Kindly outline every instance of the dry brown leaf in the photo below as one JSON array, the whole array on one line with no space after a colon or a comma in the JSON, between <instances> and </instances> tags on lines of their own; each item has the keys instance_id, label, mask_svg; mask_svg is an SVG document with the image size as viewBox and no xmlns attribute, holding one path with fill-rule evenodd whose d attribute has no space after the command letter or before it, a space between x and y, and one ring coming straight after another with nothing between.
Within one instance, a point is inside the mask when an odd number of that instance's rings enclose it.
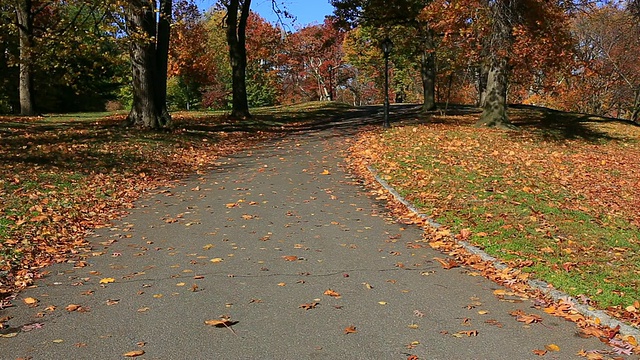
<instances>
[{"instance_id":1,"label":"dry brown leaf","mask_svg":"<svg viewBox=\"0 0 640 360\"><path fill-rule=\"evenodd\" d=\"M124 354L123 355L123 356L128 357L135 357L140 356L145 354L145 351L143 350L132 350L134 351L130 351Z\"/></svg>"},{"instance_id":2,"label":"dry brown leaf","mask_svg":"<svg viewBox=\"0 0 640 360\"><path fill-rule=\"evenodd\" d=\"M319 303L317 302L314 302L310 303L305 303L300 305L299 308L301 308L307 310L311 309L315 309L318 304L319 306Z\"/></svg>"},{"instance_id":3,"label":"dry brown leaf","mask_svg":"<svg viewBox=\"0 0 640 360\"><path fill-rule=\"evenodd\" d=\"M546 355L547 351L548 350L544 350L536 349L537 350L533 350L533 353L538 356L542 356Z\"/></svg>"},{"instance_id":4,"label":"dry brown leaf","mask_svg":"<svg viewBox=\"0 0 640 360\"><path fill-rule=\"evenodd\" d=\"M80 305L76 304L70 304L65 307L65 309L70 312L71 312L79 310L81 307Z\"/></svg>"},{"instance_id":5,"label":"dry brown leaf","mask_svg":"<svg viewBox=\"0 0 640 360\"><path fill-rule=\"evenodd\" d=\"M228 327L234 324L234 323L231 319L227 318L221 318L223 319L218 319L206 320L204 323L211 326L218 327Z\"/></svg>"},{"instance_id":6,"label":"dry brown leaf","mask_svg":"<svg viewBox=\"0 0 640 360\"><path fill-rule=\"evenodd\" d=\"M433 258L440 263L443 268L448 270L449 269L455 268L461 266L453 259L447 259Z\"/></svg>"}]
</instances>

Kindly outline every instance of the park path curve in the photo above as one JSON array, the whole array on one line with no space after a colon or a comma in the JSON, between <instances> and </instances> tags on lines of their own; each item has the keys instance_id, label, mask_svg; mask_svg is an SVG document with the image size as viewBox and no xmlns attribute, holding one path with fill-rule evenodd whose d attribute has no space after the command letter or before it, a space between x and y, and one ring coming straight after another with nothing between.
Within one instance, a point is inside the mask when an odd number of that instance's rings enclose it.
<instances>
[{"instance_id":1,"label":"park path curve","mask_svg":"<svg viewBox=\"0 0 640 360\"><path fill-rule=\"evenodd\" d=\"M74 268L72 263L52 266L49 274L21 294L14 307L0 310L0 317L13 316L3 334L17 333L16 337L0 337L0 359L120 359L129 351L139 351L143 359L405 359L414 354L420 359L540 359L533 352L555 343L561 351L550 351L542 358L559 359L577 358L579 350L609 350L596 339L578 338L575 325L532 308L531 300L499 301L493 292L501 287L464 269L444 270L433 258L445 256L427 248L409 249L407 243L422 240L420 228L399 224L385 214L384 204L374 199L343 168L341 153L347 146L354 129L331 127L320 130L309 130L221 159L216 171L191 178L139 201L129 216L92 235L96 256L87 257L87 267ZM543 322L525 325L508 314L516 309L542 316ZM227 314L235 324L229 328L204 325L206 320L218 319ZM27 307L21 300L30 297L38 300L37 307Z\"/></svg>"}]
</instances>

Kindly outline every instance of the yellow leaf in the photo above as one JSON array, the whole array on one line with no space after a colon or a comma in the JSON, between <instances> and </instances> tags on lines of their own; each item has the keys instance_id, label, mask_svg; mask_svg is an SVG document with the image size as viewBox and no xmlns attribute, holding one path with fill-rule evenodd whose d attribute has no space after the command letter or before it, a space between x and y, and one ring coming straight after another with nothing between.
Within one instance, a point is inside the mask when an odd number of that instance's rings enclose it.
<instances>
[{"instance_id":1,"label":"yellow leaf","mask_svg":"<svg viewBox=\"0 0 640 360\"><path fill-rule=\"evenodd\" d=\"M135 351L130 351L124 354L123 355L123 356L128 357L135 357L140 356L145 354L145 351L143 350L133 350Z\"/></svg>"},{"instance_id":2,"label":"yellow leaf","mask_svg":"<svg viewBox=\"0 0 640 360\"><path fill-rule=\"evenodd\" d=\"M478 311L478 314L483 315L485 315L489 313L489 312L485 310L482 310Z\"/></svg>"},{"instance_id":3,"label":"yellow leaf","mask_svg":"<svg viewBox=\"0 0 640 360\"><path fill-rule=\"evenodd\" d=\"M330 172L329 171L325 169L322 173L322 175L330 175Z\"/></svg>"},{"instance_id":4,"label":"yellow leaf","mask_svg":"<svg viewBox=\"0 0 640 360\"><path fill-rule=\"evenodd\" d=\"M204 250L208 250L216 246L212 244L208 244L204 246L203 247Z\"/></svg>"},{"instance_id":5,"label":"yellow leaf","mask_svg":"<svg viewBox=\"0 0 640 360\"><path fill-rule=\"evenodd\" d=\"M115 279L113 278L104 278L99 281L100 284L106 284L115 282Z\"/></svg>"},{"instance_id":6,"label":"yellow leaf","mask_svg":"<svg viewBox=\"0 0 640 360\"><path fill-rule=\"evenodd\" d=\"M213 263L219 263L223 261L223 259L221 258L214 258L210 260Z\"/></svg>"},{"instance_id":7,"label":"yellow leaf","mask_svg":"<svg viewBox=\"0 0 640 360\"><path fill-rule=\"evenodd\" d=\"M545 345L545 349L548 349L546 350L556 352L560 351L560 347L558 345L554 344L547 344L549 345Z\"/></svg>"},{"instance_id":8,"label":"yellow leaf","mask_svg":"<svg viewBox=\"0 0 640 360\"><path fill-rule=\"evenodd\" d=\"M56 339L51 341L54 343L62 343L65 341L61 339Z\"/></svg>"},{"instance_id":9,"label":"yellow leaf","mask_svg":"<svg viewBox=\"0 0 640 360\"><path fill-rule=\"evenodd\" d=\"M635 347L639 346L638 345L638 343L635 337L631 336L627 336L625 339L629 344Z\"/></svg>"},{"instance_id":10,"label":"yellow leaf","mask_svg":"<svg viewBox=\"0 0 640 360\"><path fill-rule=\"evenodd\" d=\"M382 305L386 305L388 303L385 301L379 301L378 304Z\"/></svg>"},{"instance_id":11,"label":"yellow leaf","mask_svg":"<svg viewBox=\"0 0 640 360\"><path fill-rule=\"evenodd\" d=\"M281 282L276 285L283 287L287 285L286 284L285 282Z\"/></svg>"},{"instance_id":12,"label":"yellow leaf","mask_svg":"<svg viewBox=\"0 0 640 360\"><path fill-rule=\"evenodd\" d=\"M156 298L161 298L164 296L161 294L154 294L153 297Z\"/></svg>"},{"instance_id":13,"label":"yellow leaf","mask_svg":"<svg viewBox=\"0 0 640 360\"><path fill-rule=\"evenodd\" d=\"M23 300L24 303L30 306L33 306L37 304L38 302L39 301L35 298L31 297L28 297Z\"/></svg>"},{"instance_id":14,"label":"yellow leaf","mask_svg":"<svg viewBox=\"0 0 640 360\"><path fill-rule=\"evenodd\" d=\"M411 329L418 329L419 327L419 325L415 324L411 324L407 326Z\"/></svg>"},{"instance_id":15,"label":"yellow leaf","mask_svg":"<svg viewBox=\"0 0 640 360\"><path fill-rule=\"evenodd\" d=\"M187 285L183 282L179 283L178 283L175 285L181 287Z\"/></svg>"}]
</instances>

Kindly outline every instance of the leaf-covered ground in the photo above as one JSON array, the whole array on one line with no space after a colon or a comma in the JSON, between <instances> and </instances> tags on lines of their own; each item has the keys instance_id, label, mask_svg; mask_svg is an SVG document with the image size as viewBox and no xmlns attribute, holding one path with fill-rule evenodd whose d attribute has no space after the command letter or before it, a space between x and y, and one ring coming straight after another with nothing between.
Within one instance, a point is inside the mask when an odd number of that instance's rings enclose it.
<instances>
[{"instance_id":1,"label":"leaf-covered ground","mask_svg":"<svg viewBox=\"0 0 640 360\"><path fill-rule=\"evenodd\" d=\"M351 149L352 160L364 172L362 165L370 164L403 195L461 239L471 242L515 268L543 280L591 305L607 309L614 315L636 324L640 323L640 168L640 127L607 119L557 112L547 109L521 106L510 111L511 120L519 126L519 131L499 131L473 127L478 114L471 109L455 108L456 115L435 116L409 121L388 131L365 132Z\"/></svg>"},{"instance_id":2,"label":"leaf-covered ground","mask_svg":"<svg viewBox=\"0 0 640 360\"><path fill-rule=\"evenodd\" d=\"M28 286L38 274L38 269L52 262L68 260L72 255L86 250L84 237L89 229L108 225L109 221L122 215L138 197L147 192L173 185L185 176L210 169L219 156L250 146L263 139L279 135L317 117L324 119L344 110L344 106L312 103L293 107L281 107L257 110L253 119L241 122L229 120L221 114L205 113L175 114L176 128L173 132L158 133L121 128L124 114L101 118L102 114L79 114L68 116L51 116L28 118L0 117L0 299L14 290Z\"/></svg>"}]
</instances>

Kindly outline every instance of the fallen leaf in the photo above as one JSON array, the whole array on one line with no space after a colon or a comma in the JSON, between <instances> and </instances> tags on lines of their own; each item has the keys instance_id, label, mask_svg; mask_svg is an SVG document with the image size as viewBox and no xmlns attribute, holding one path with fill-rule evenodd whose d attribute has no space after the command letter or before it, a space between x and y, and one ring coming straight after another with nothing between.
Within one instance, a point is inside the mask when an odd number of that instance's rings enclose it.
<instances>
[{"instance_id":1,"label":"fallen leaf","mask_svg":"<svg viewBox=\"0 0 640 360\"><path fill-rule=\"evenodd\" d=\"M515 310L510 313L510 315L515 316L517 321L527 324L537 323L542 321L542 319L540 316L533 314L527 314L525 313L521 310Z\"/></svg>"},{"instance_id":2,"label":"fallen leaf","mask_svg":"<svg viewBox=\"0 0 640 360\"><path fill-rule=\"evenodd\" d=\"M214 258L210 260L210 262L215 263L219 263L223 261L223 259L221 258Z\"/></svg>"},{"instance_id":3,"label":"fallen leaf","mask_svg":"<svg viewBox=\"0 0 640 360\"><path fill-rule=\"evenodd\" d=\"M463 337L465 336L470 337L479 335L477 330L468 330L466 331L460 331L456 333L452 334L452 336L457 337Z\"/></svg>"},{"instance_id":4,"label":"fallen leaf","mask_svg":"<svg viewBox=\"0 0 640 360\"><path fill-rule=\"evenodd\" d=\"M104 278L99 281L100 284L106 284L115 282L115 279L113 278Z\"/></svg>"},{"instance_id":5,"label":"fallen leaf","mask_svg":"<svg viewBox=\"0 0 640 360\"><path fill-rule=\"evenodd\" d=\"M540 356L544 356L547 352L547 350L542 350L536 349L538 350L533 350L533 353L536 355Z\"/></svg>"},{"instance_id":6,"label":"fallen leaf","mask_svg":"<svg viewBox=\"0 0 640 360\"><path fill-rule=\"evenodd\" d=\"M545 349L549 351L556 352L560 351L560 347L558 345L554 344L547 344L549 345L545 345Z\"/></svg>"},{"instance_id":7,"label":"fallen leaf","mask_svg":"<svg viewBox=\"0 0 640 360\"><path fill-rule=\"evenodd\" d=\"M281 282L276 285L283 287L287 285L286 284L285 282Z\"/></svg>"},{"instance_id":8,"label":"fallen leaf","mask_svg":"<svg viewBox=\"0 0 640 360\"><path fill-rule=\"evenodd\" d=\"M335 297L337 297L335 298L342 296L337 292L333 290L329 289L324 292L324 295Z\"/></svg>"},{"instance_id":9,"label":"fallen leaf","mask_svg":"<svg viewBox=\"0 0 640 360\"><path fill-rule=\"evenodd\" d=\"M307 310L311 309L315 309L318 304L319 306L319 303L317 302L314 302L310 303L305 303L300 305L299 308L301 308Z\"/></svg>"},{"instance_id":10,"label":"fallen leaf","mask_svg":"<svg viewBox=\"0 0 640 360\"><path fill-rule=\"evenodd\" d=\"M218 319L206 320L204 323L211 326L218 327L227 327L233 325L234 323L231 319L227 318L221 318L223 319Z\"/></svg>"},{"instance_id":11,"label":"fallen leaf","mask_svg":"<svg viewBox=\"0 0 640 360\"><path fill-rule=\"evenodd\" d=\"M325 169L321 174L324 175L330 175L330 172L329 171Z\"/></svg>"},{"instance_id":12,"label":"fallen leaf","mask_svg":"<svg viewBox=\"0 0 640 360\"><path fill-rule=\"evenodd\" d=\"M292 256L282 256L282 257L285 261L289 261L291 262L299 260L297 256L290 255Z\"/></svg>"},{"instance_id":13,"label":"fallen leaf","mask_svg":"<svg viewBox=\"0 0 640 360\"><path fill-rule=\"evenodd\" d=\"M106 305L110 306L113 305L118 304L120 300L118 299L109 299L106 301Z\"/></svg>"},{"instance_id":14,"label":"fallen leaf","mask_svg":"<svg viewBox=\"0 0 640 360\"><path fill-rule=\"evenodd\" d=\"M440 263L443 268L448 270L449 269L455 268L460 266L455 260L451 259L446 259L446 260L438 258L433 258Z\"/></svg>"},{"instance_id":15,"label":"fallen leaf","mask_svg":"<svg viewBox=\"0 0 640 360\"><path fill-rule=\"evenodd\" d=\"M28 298L23 299L23 302L27 305L32 307L37 305L38 301L36 298L30 297L26 297Z\"/></svg>"},{"instance_id":16,"label":"fallen leaf","mask_svg":"<svg viewBox=\"0 0 640 360\"><path fill-rule=\"evenodd\" d=\"M357 333L356 327L352 325L350 326L346 328L345 327L344 334Z\"/></svg>"},{"instance_id":17,"label":"fallen leaf","mask_svg":"<svg viewBox=\"0 0 640 360\"><path fill-rule=\"evenodd\" d=\"M132 350L134 351L130 351L124 354L123 355L123 356L128 357L135 357L140 356L145 354L145 351L143 350Z\"/></svg>"},{"instance_id":18,"label":"fallen leaf","mask_svg":"<svg viewBox=\"0 0 640 360\"><path fill-rule=\"evenodd\" d=\"M70 312L71 312L79 310L81 307L80 305L76 304L70 304L65 307L65 309Z\"/></svg>"}]
</instances>

